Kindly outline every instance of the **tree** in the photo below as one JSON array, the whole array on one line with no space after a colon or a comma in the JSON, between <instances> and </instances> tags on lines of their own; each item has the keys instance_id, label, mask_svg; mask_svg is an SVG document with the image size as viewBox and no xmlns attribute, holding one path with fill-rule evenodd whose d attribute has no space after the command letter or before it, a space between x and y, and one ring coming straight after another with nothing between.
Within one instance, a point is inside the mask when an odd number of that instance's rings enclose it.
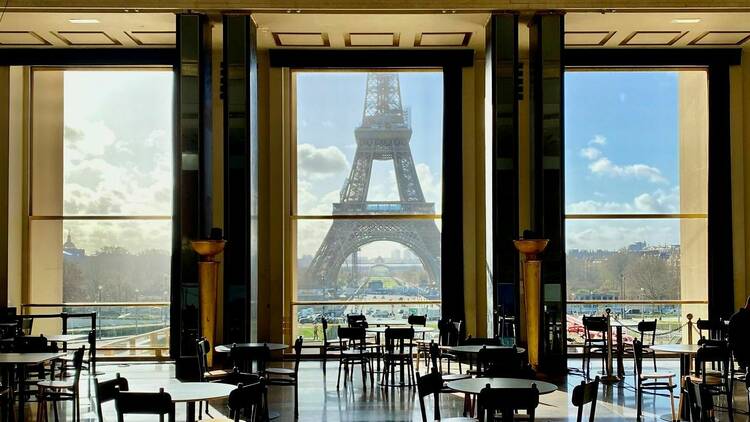
<instances>
[{"instance_id":1,"label":"tree","mask_svg":"<svg viewBox=\"0 0 750 422\"><path fill-rule=\"evenodd\" d=\"M642 293L644 299L652 300L665 299L675 299L680 297L680 284L679 275L675 269L667 264L665 260L657 256L651 255L643 255L630 261L627 266L625 272L631 291L634 296L638 296Z\"/></svg>"}]
</instances>

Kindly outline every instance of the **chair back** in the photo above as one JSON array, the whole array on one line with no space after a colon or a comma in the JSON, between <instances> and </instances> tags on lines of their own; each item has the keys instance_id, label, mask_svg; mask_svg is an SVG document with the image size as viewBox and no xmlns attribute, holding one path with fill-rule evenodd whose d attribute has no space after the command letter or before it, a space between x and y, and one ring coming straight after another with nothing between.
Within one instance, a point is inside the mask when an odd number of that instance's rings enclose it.
<instances>
[{"instance_id":1,"label":"chair back","mask_svg":"<svg viewBox=\"0 0 750 422\"><path fill-rule=\"evenodd\" d=\"M364 327L345 327L339 326L337 332L341 349L343 350L351 348L355 348L360 350L364 350L365 344L366 332Z\"/></svg>"},{"instance_id":2,"label":"chair back","mask_svg":"<svg viewBox=\"0 0 750 422\"><path fill-rule=\"evenodd\" d=\"M643 349L643 343L639 340L633 340L633 351L636 377L640 376L642 373Z\"/></svg>"},{"instance_id":3,"label":"chair back","mask_svg":"<svg viewBox=\"0 0 750 422\"><path fill-rule=\"evenodd\" d=\"M589 417L589 422L594 422L595 418L596 405L598 394L598 390L600 379L598 376L591 382L587 383L583 380L579 385L574 388L572 395L572 404L578 408L577 413L577 422L583 422L583 406L591 402Z\"/></svg>"},{"instance_id":4,"label":"chair back","mask_svg":"<svg viewBox=\"0 0 750 422\"><path fill-rule=\"evenodd\" d=\"M368 328L368 324L365 315L361 314L347 314L347 321L348 327L359 328Z\"/></svg>"},{"instance_id":5,"label":"chair back","mask_svg":"<svg viewBox=\"0 0 750 422\"><path fill-rule=\"evenodd\" d=\"M410 315L407 320L407 321L409 325L426 326L427 319L427 315Z\"/></svg>"},{"instance_id":6,"label":"chair back","mask_svg":"<svg viewBox=\"0 0 750 422\"><path fill-rule=\"evenodd\" d=\"M403 354L408 353L408 355L412 355L414 333L414 329L410 327L408 328L392 328L390 327L385 329L385 349L387 354Z\"/></svg>"},{"instance_id":7,"label":"chair back","mask_svg":"<svg viewBox=\"0 0 750 422\"><path fill-rule=\"evenodd\" d=\"M199 379L201 382L205 381L205 374L208 369L208 362L207 357L210 350L210 343L204 336L196 340L196 348L198 365Z\"/></svg>"},{"instance_id":8,"label":"chair back","mask_svg":"<svg viewBox=\"0 0 750 422\"><path fill-rule=\"evenodd\" d=\"M294 362L294 373L296 374L298 373L301 356L301 354L303 346L303 340L302 336L299 336L295 341L294 347L293 348L295 353Z\"/></svg>"},{"instance_id":9,"label":"chair back","mask_svg":"<svg viewBox=\"0 0 750 422\"><path fill-rule=\"evenodd\" d=\"M230 350L230 357L235 367L240 369L242 371L252 373L253 371L253 362L257 362L257 373L262 374L265 372L265 365L270 359L270 350L266 345L250 347L240 346L233 344Z\"/></svg>"},{"instance_id":10,"label":"chair back","mask_svg":"<svg viewBox=\"0 0 750 422\"><path fill-rule=\"evenodd\" d=\"M424 402L424 397L431 395L433 395L434 408L433 411L433 416L430 421L440 420L440 395L443 385L443 381L441 375L434 369L428 374L421 376L419 372L416 372L418 393L422 419L422 422L427 422L428 420L427 414Z\"/></svg>"},{"instance_id":11,"label":"chair back","mask_svg":"<svg viewBox=\"0 0 750 422\"><path fill-rule=\"evenodd\" d=\"M18 353L34 353L57 352L58 350L57 346L48 342L47 338L42 335L38 336L17 336L13 341L13 350Z\"/></svg>"},{"instance_id":12,"label":"chair back","mask_svg":"<svg viewBox=\"0 0 750 422\"><path fill-rule=\"evenodd\" d=\"M478 418L480 422L497 420L495 416L497 412L501 414L500 420L503 422L509 422L514 421L514 415L516 410L526 410L528 417L528 421L533 422L535 419L535 410L539 404L539 391L534 383L531 388L503 388L493 389L489 384L481 390L478 400L479 406Z\"/></svg>"},{"instance_id":13,"label":"chair back","mask_svg":"<svg viewBox=\"0 0 750 422\"><path fill-rule=\"evenodd\" d=\"M655 339L657 324L657 320L656 319L648 321L643 320L638 323L637 329L640 334L640 340L643 345L650 346L655 343ZM645 337L647 333L651 333L651 337L650 341L646 342Z\"/></svg>"},{"instance_id":14,"label":"chair back","mask_svg":"<svg viewBox=\"0 0 750 422\"><path fill-rule=\"evenodd\" d=\"M475 338L469 337L460 344L464 345L481 346L503 346L502 339L498 338L487 338L477 337Z\"/></svg>"},{"instance_id":15,"label":"chair back","mask_svg":"<svg viewBox=\"0 0 750 422\"><path fill-rule=\"evenodd\" d=\"M241 415L244 411L245 420L249 422L254 422L263 420L263 415L261 410L263 407L263 399L266 387L262 379L258 380L260 381L247 385L239 384L236 389L231 392L228 399L228 405L230 409L230 415L235 422L239 422Z\"/></svg>"},{"instance_id":16,"label":"chair back","mask_svg":"<svg viewBox=\"0 0 750 422\"><path fill-rule=\"evenodd\" d=\"M477 355L477 363L480 376L489 377L518 378L525 378L526 374L524 373L523 362L520 357L515 346L504 348L492 348L482 347Z\"/></svg>"},{"instance_id":17,"label":"chair back","mask_svg":"<svg viewBox=\"0 0 750 422\"><path fill-rule=\"evenodd\" d=\"M223 377L221 382L225 384L237 385L241 384L246 385L254 384L260 382L263 378L261 375L257 374L242 372L235 368L225 377Z\"/></svg>"},{"instance_id":18,"label":"chair back","mask_svg":"<svg viewBox=\"0 0 750 422\"><path fill-rule=\"evenodd\" d=\"M83 365L83 358L85 351L85 346L80 346L80 348L75 351L73 357L74 376L73 385L75 390L77 390L79 385L80 377Z\"/></svg>"},{"instance_id":19,"label":"chair back","mask_svg":"<svg viewBox=\"0 0 750 422\"><path fill-rule=\"evenodd\" d=\"M699 332L700 337L703 338L704 337L711 340L722 340L726 339L727 327L723 320L708 320L698 319L696 326Z\"/></svg>"},{"instance_id":20,"label":"chair back","mask_svg":"<svg viewBox=\"0 0 750 422\"><path fill-rule=\"evenodd\" d=\"M29 337L32 333L34 319L32 318L24 318L22 319L21 320L21 329L24 335Z\"/></svg>"},{"instance_id":21,"label":"chair back","mask_svg":"<svg viewBox=\"0 0 750 422\"><path fill-rule=\"evenodd\" d=\"M585 316L584 314L582 321L584 328L584 332L585 340L591 341L592 340L599 340L593 334L600 334L600 339L605 342L608 330L606 317L596 316Z\"/></svg>"},{"instance_id":22,"label":"chair back","mask_svg":"<svg viewBox=\"0 0 750 422\"><path fill-rule=\"evenodd\" d=\"M126 378L122 378L118 372L115 379L100 382L98 378L94 378L94 382L96 393L96 399L98 422L104 422L102 407L102 403L105 403L114 400L117 391L129 391L129 386Z\"/></svg>"},{"instance_id":23,"label":"chair back","mask_svg":"<svg viewBox=\"0 0 750 422\"><path fill-rule=\"evenodd\" d=\"M429 351L430 360L431 362L433 371L439 371L438 359L441 353L438 344L433 341L430 342Z\"/></svg>"},{"instance_id":24,"label":"chair back","mask_svg":"<svg viewBox=\"0 0 750 422\"><path fill-rule=\"evenodd\" d=\"M696 366L696 375L702 376L703 381L705 384L707 375L706 364L711 363L714 368L718 363L718 367L721 372L721 377L725 385L728 385L729 372L730 368L731 356L728 346L724 345L719 346L703 345L697 351L695 360Z\"/></svg>"},{"instance_id":25,"label":"chair back","mask_svg":"<svg viewBox=\"0 0 750 422\"><path fill-rule=\"evenodd\" d=\"M156 415L160 416L167 415L169 422L175 422L175 407L170 395L160 388L158 393L129 392L117 390L115 396L115 405L118 417L118 422L124 422L124 415L129 414L152 415Z\"/></svg>"},{"instance_id":26,"label":"chair back","mask_svg":"<svg viewBox=\"0 0 750 422\"><path fill-rule=\"evenodd\" d=\"M454 322L449 319L447 320L439 320L438 325L439 335L438 339L439 345L446 346L458 346L461 340L462 321Z\"/></svg>"},{"instance_id":27,"label":"chair back","mask_svg":"<svg viewBox=\"0 0 750 422\"><path fill-rule=\"evenodd\" d=\"M695 382L688 376L685 381L685 385L688 395L688 405L690 412L690 419L694 422L704 422L714 420L711 415L714 409L712 396L700 382Z\"/></svg>"}]
</instances>

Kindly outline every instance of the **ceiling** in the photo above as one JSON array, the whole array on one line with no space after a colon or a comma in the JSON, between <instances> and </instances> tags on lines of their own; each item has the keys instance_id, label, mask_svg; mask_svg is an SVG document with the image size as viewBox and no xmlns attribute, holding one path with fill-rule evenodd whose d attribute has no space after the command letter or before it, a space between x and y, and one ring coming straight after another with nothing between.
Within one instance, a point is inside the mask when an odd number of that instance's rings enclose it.
<instances>
[{"instance_id":1,"label":"ceiling","mask_svg":"<svg viewBox=\"0 0 750 422\"><path fill-rule=\"evenodd\" d=\"M258 29L258 48L390 48L410 49L429 48L470 48L483 55L485 36L485 27L490 15L486 13L374 14L347 14L283 13L253 13ZM750 47L750 12L674 13L659 12L639 13L582 13L566 13L566 46L572 48L686 47L691 48ZM131 11L127 13L61 13L7 12L0 24L0 48L29 47L161 47L175 45L175 16L171 13L142 13ZM529 15L524 15L521 20L526 21Z\"/></svg>"}]
</instances>

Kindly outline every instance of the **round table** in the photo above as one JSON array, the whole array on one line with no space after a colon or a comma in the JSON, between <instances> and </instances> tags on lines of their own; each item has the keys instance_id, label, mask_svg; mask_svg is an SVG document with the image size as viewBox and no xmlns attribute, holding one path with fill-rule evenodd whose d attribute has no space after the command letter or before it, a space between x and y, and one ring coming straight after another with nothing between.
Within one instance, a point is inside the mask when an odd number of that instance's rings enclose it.
<instances>
[{"instance_id":1,"label":"round table","mask_svg":"<svg viewBox=\"0 0 750 422\"><path fill-rule=\"evenodd\" d=\"M483 345L461 345L459 346L441 346L442 349L450 351L459 353L478 354L480 350L484 348L489 349L510 349L512 346L505 346ZM516 351L520 354L524 353L527 350L521 347L516 347Z\"/></svg>"},{"instance_id":2,"label":"round table","mask_svg":"<svg viewBox=\"0 0 750 422\"><path fill-rule=\"evenodd\" d=\"M275 351L287 349L289 345L277 343L235 343L233 344L224 344L215 346L214 351L220 353L229 353L233 346L244 348L248 348L261 347L265 345L271 351Z\"/></svg>"},{"instance_id":3,"label":"round table","mask_svg":"<svg viewBox=\"0 0 750 422\"><path fill-rule=\"evenodd\" d=\"M531 388L532 384L536 384L538 390L540 395L548 394L557 390L557 386L551 383L542 381L526 379L510 378L472 378L447 382L447 386L456 391L471 394L479 394L481 390L489 384L491 388Z\"/></svg>"},{"instance_id":4,"label":"round table","mask_svg":"<svg viewBox=\"0 0 750 422\"><path fill-rule=\"evenodd\" d=\"M370 327L366 328L366 332L372 333L383 334L389 328L396 328L400 329L411 328L407 326L391 327L383 326L377 327ZM414 327L410 327L414 329L414 334L418 334L437 331L435 328L427 327L418 326Z\"/></svg>"},{"instance_id":5,"label":"round table","mask_svg":"<svg viewBox=\"0 0 750 422\"><path fill-rule=\"evenodd\" d=\"M173 403L187 403L187 413L186 422L195 422L195 403L200 401L224 398L228 397L231 391L237 388L233 385L218 383L192 382L186 382L184 383L174 383L168 384L164 387L164 391L170 394Z\"/></svg>"},{"instance_id":6,"label":"round table","mask_svg":"<svg viewBox=\"0 0 750 422\"><path fill-rule=\"evenodd\" d=\"M690 375L691 367L691 357L697 353L701 346L694 344L662 344L649 346L649 348L655 351L666 353L680 354L680 373L681 377ZM680 407L679 412L681 419L689 419L689 416L687 406L687 401L682 401L682 393L680 397ZM661 417L661 419L671 419L671 413L670 415ZM682 384L680 390L682 391Z\"/></svg>"}]
</instances>

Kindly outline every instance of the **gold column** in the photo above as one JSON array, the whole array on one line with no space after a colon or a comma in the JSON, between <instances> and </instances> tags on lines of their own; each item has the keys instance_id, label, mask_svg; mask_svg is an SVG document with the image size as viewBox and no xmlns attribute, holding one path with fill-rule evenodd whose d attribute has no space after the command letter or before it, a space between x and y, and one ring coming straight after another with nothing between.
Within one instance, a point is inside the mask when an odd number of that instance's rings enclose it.
<instances>
[{"instance_id":1,"label":"gold column","mask_svg":"<svg viewBox=\"0 0 750 422\"><path fill-rule=\"evenodd\" d=\"M226 241L221 239L190 241L193 248L200 256L200 260L198 264L199 278L199 293L201 326L202 336L208 340L212 347L214 346L216 326L217 310L218 272L220 262L214 258L224 250ZM208 366L212 367L212 351L209 351L208 358Z\"/></svg>"},{"instance_id":2,"label":"gold column","mask_svg":"<svg viewBox=\"0 0 750 422\"><path fill-rule=\"evenodd\" d=\"M539 361L540 325L541 309L541 261L537 255L544 251L549 241L548 239L521 239L514 241L515 248L524 255L523 276L523 284L521 289L524 299L523 303L524 307L526 343L528 353L529 363L535 370L538 367Z\"/></svg>"}]
</instances>

